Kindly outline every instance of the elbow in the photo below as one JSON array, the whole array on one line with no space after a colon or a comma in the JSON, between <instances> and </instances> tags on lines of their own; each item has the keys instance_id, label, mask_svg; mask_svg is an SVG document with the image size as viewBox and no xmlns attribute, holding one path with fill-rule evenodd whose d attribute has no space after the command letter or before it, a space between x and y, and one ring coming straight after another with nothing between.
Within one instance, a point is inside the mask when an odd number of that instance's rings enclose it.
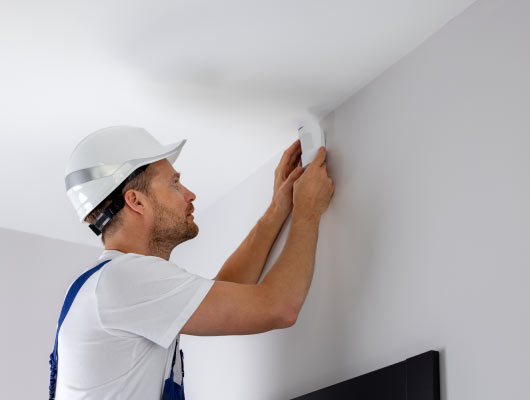
<instances>
[{"instance_id":1,"label":"elbow","mask_svg":"<svg viewBox=\"0 0 530 400\"><path fill-rule=\"evenodd\" d=\"M280 314L279 323L279 329L283 329L291 327L296 323L298 316L298 312L294 310L282 310L284 311Z\"/></svg>"},{"instance_id":2,"label":"elbow","mask_svg":"<svg viewBox=\"0 0 530 400\"><path fill-rule=\"evenodd\" d=\"M288 328L293 326L296 323L298 316L297 312L296 314L293 314L286 318L285 324L284 328Z\"/></svg>"}]
</instances>

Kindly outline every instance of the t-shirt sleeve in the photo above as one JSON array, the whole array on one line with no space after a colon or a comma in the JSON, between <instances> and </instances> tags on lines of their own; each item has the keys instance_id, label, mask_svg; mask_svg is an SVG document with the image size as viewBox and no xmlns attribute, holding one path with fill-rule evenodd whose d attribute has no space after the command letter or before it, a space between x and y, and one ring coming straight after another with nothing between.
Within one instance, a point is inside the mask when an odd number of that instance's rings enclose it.
<instances>
[{"instance_id":1,"label":"t-shirt sleeve","mask_svg":"<svg viewBox=\"0 0 530 400\"><path fill-rule=\"evenodd\" d=\"M165 348L169 347L182 328L201 303L215 281L190 273L176 264L154 256L143 256L129 253L113 260L104 266L96 287L96 296L101 324L109 333L117 335L128 333L142 336Z\"/></svg>"}]
</instances>

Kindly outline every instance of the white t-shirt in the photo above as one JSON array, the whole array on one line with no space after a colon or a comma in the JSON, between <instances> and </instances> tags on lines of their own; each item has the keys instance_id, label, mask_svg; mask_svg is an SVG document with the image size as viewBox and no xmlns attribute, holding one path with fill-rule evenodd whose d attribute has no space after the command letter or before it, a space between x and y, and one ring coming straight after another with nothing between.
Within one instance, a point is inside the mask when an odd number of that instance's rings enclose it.
<instances>
[{"instance_id":1,"label":"white t-shirt","mask_svg":"<svg viewBox=\"0 0 530 400\"><path fill-rule=\"evenodd\" d=\"M125 253L115 250L104 250L98 261L92 263L85 271L108 259L112 259L86 281L77 295L61 327L58 340L58 370L56 390L56 400L122 400L160 400L164 382L169 377L173 353L182 328L203 300L215 281L190 273L176 264L154 256L146 256L133 253ZM182 376L179 350L178 347L174 370L174 381L180 384Z\"/></svg>"}]
</instances>

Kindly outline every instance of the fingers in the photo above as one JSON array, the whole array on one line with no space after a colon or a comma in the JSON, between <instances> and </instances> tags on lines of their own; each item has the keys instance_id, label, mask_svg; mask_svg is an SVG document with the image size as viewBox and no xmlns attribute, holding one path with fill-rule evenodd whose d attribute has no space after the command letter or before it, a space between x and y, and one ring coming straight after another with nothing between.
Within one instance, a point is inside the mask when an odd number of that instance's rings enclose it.
<instances>
[{"instance_id":1,"label":"fingers","mask_svg":"<svg viewBox=\"0 0 530 400\"><path fill-rule=\"evenodd\" d=\"M300 152L301 154L301 144L299 139L297 139L290 147L286 149L280 161L280 163L288 164L292 164L294 160L292 159L295 158Z\"/></svg>"},{"instance_id":2,"label":"fingers","mask_svg":"<svg viewBox=\"0 0 530 400\"><path fill-rule=\"evenodd\" d=\"M295 181L301 176L304 171L302 167L298 167L292 170L287 180L291 183L292 183Z\"/></svg>"},{"instance_id":3,"label":"fingers","mask_svg":"<svg viewBox=\"0 0 530 400\"><path fill-rule=\"evenodd\" d=\"M301 157L301 143L298 138L288 149L286 149L275 171L275 174L281 174L285 180L288 176L292 169L296 167L300 163Z\"/></svg>"},{"instance_id":4,"label":"fingers","mask_svg":"<svg viewBox=\"0 0 530 400\"><path fill-rule=\"evenodd\" d=\"M313 168L322 167L322 165L324 165L326 157L326 148L323 146L321 146L318 151L310 165Z\"/></svg>"},{"instance_id":5,"label":"fingers","mask_svg":"<svg viewBox=\"0 0 530 400\"><path fill-rule=\"evenodd\" d=\"M291 155L296 153L299 151L301 151L301 143L299 139L298 139L292 143L290 147L285 150L284 155L291 157Z\"/></svg>"},{"instance_id":6,"label":"fingers","mask_svg":"<svg viewBox=\"0 0 530 400\"><path fill-rule=\"evenodd\" d=\"M292 162L291 160L290 165L294 166L295 167L299 165L301 161L301 149L300 151L294 154L293 157Z\"/></svg>"},{"instance_id":7,"label":"fingers","mask_svg":"<svg viewBox=\"0 0 530 400\"><path fill-rule=\"evenodd\" d=\"M293 148L291 152L290 154L289 152L289 158L288 163L289 165L293 165L296 161L297 158L300 158L302 152L300 146L296 146L298 147Z\"/></svg>"},{"instance_id":8,"label":"fingers","mask_svg":"<svg viewBox=\"0 0 530 400\"><path fill-rule=\"evenodd\" d=\"M300 146L301 144L300 140L298 139L296 139L290 147L291 148L295 147L293 148L295 148Z\"/></svg>"}]
</instances>

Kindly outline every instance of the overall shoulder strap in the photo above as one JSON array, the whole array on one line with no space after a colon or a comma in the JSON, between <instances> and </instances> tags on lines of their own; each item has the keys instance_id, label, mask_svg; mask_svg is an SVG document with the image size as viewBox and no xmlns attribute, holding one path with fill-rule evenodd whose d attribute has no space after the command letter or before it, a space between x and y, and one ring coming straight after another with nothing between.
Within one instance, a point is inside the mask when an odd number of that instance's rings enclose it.
<instances>
[{"instance_id":1,"label":"overall shoulder strap","mask_svg":"<svg viewBox=\"0 0 530 400\"><path fill-rule=\"evenodd\" d=\"M91 276L111 260L110 259L102 262L84 273L74 281L67 293L60 315L58 323L54 347L53 351L50 355L50 365L51 375L49 391L50 389L50 399L54 398L57 369L57 357L58 337L59 331L64 320L76 296L80 289L86 281Z\"/></svg>"},{"instance_id":2,"label":"overall shoulder strap","mask_svg":"<svg viewBox=\"0 0 530 400\"><path fill-rule=\"evenodd\" d=\"M96 266L85 272L80 276L74 282L71 286L66 296L60 315L58 323L58 327L57 332L59 331L62 324L76 296L79 291L83 285L90 277L107 263L112 260L108 260L104 261Z\"/></svg>"}]
</instances>

